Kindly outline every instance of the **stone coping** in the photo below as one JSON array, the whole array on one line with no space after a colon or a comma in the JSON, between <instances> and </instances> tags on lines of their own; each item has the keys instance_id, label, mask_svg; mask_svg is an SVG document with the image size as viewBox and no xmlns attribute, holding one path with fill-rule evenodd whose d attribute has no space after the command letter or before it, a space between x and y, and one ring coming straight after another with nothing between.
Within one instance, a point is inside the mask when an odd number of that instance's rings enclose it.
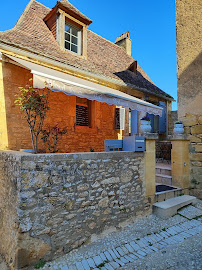
<instances>
[{"instance_id":1,"label":"stone coping","mask_svg":"<svg viewBox=\"0 0 202 270\"><path fill-rule=\"evenodd\" d=\"M152 140L158 140L159 136L157 133L147 133L143 135L147 141L149 139Z\"/></svg>"},{"instance_id":2,"label":"stone coping","mask_svg":"<svg viewBox=\"0 0 202 270\"><path fill-rule=\"evenodd\" d=\"M0 150L0 154L3 153L15 156L21 158L25 160L37 160L35 159L43 160L48 158L50 160L82 160L89 159L93 160L100 159L117 158L130 157L142 157L144 156L144 152L135 152L123 151L103 152L98 152L70 153L45 153L35 154L17 151L7 150Z\"/></svg>"},{"instance_id":3,"label":"stone coping","mask_svg":"<svg viewBox=\"0 0 202 270\"><path fill-rule=\"evenodd\" d=\"M177 140L182 141L189 141L188 136L185 134L181 134L183 135L170 135L168 136L168 140L173 141L179 141Z\"/></svg>"}]
</instances>

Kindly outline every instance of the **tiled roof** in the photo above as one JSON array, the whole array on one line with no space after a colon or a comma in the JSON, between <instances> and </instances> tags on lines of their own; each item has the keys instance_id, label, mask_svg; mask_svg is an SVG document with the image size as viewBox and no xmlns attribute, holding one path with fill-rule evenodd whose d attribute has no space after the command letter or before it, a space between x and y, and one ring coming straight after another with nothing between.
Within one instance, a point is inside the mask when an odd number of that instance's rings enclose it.
<instances>
[{"instance_id":1,"label":"tiled roof","mask_svg":"<svg viewBox=\"0 0 202 270\"><path fill-rule=\"evenodd\" d=\"M134 62L134 58L126 54L124 50L118 46L89 30L87 30L87 60L70 52L62 50L55 39L53 35L43 20L50 11L51 10L35 0L31 0L21 17L14 28L8 31L0 32L0 42L24 49L63 63L104 76L116 79L139 89L145 90L156 95L173 98L157 87L146 74L138 64L137 69L137 74L127 70L130 65ZM66 2L66 0L62 0L62 2Z\"/></svg>"},{"instance_id":2,"label":"tiled roof","mask_svg":"<svg viewBox=\"0 0 202 270\"><path fill-rule=\"evenodd\" d=\"M87 21L89 22L89 24L93 21L91 20L83 14L76 8L67 0L61 0L56 3L60 3L69 10L73 12L75 14Z\"/></svg>"}]
</instances>

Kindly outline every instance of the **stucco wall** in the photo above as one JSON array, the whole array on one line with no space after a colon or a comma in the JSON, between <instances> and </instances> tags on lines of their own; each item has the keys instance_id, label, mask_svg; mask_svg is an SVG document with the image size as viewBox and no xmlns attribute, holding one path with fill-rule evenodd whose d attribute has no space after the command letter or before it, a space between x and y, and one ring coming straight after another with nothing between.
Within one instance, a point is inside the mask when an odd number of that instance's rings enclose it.
<instances>
[{"instance_id":1,"label":"stucco wall","mask_svg":"<svg viewBox=\"0 0 202 270\"><path fill-rule=\"evenodd\" d=\"M191 193L201 197L202 193L202 139L202 88L201 84L202 80L202 49L201 45L202 35L202 22L201 18L202 10L202 4L200 0L176 0L176 17L177 39L177 65L178 87L178 112L179 120L182 120L185 126L185 132L190 140L190 184L192 188Z\"/></svg>"},{"instance_id":2,"label":"stucco wall","mask_svg":"<svg viewBox=\"0 0 202 270\"><path fill-rule=\"evenodd\" d=\"M67 126L68 135L63 137L59 144L59 148L61 152L89 152L92 147L96 151L104 151L104 139L118 139L119 130L115 130L115 106L95 101L92 102L92 128L76 126L76 96L69 96L62 93L56 93L51 91L49 99L49 105L51 109L48 112L44 127L48 125L53 126L59 123L61 127ZM26 120L24 119L24 115L20 112L19 107L14 104L15 96L19 91L18 87L26 85L29 80L32 76L30 72L27 70L12 64L3 62L3 82L5 101L6 126L3 126L2 129L6 127L8 136L8 148L14 150L32 148L30 134ZM44 149L44 145L42 145L42 141L39 141L39 149Z\"/></svg>"},{"instance_id":3,"label":"stucco wall","mask_svg":"<svg viewBox=\"0 0 202 270\"><path fill-rule=\"evenodd\" d=\"M133 220L136 216L148 214L151 209L145 194L144 165L144 154L128 152L98 153L58 154L39 154L37 155L7 152L0 152L1 168L1 186L6 184L6 188L1 189L2 198L0 202L0 207L3 211L4 215L3 220L5 220L1 228L1 232L8 231L6 227L8 223L14 224L14 219L16 219L16 211L11 211L9 217L6 213L11 210L9 205L3 201L12 188L13 198L12 208L17 209L18 216L15 230L11 227L14 231L18 230L19 234L17 235L16 262L19 268L27 264L34 263L41 258L49 259L63 254L77 247L90 240L93 234L99 234L109 228L116 228L123 222ZM18 184L13 189L12 182L16 181L15 168L18 168L19 175ZM10 251L11 247L6 246L8 250L3 249L4 253L10 252L7 257L9 262L11 258ZM3 234L11 241L15 242L10 234ZM12 261L15 262L15 257L12 252ZM8 175L8 165L11 171ZM18 160L18 164L12 161Z\"/></svg>"}]
</instances>

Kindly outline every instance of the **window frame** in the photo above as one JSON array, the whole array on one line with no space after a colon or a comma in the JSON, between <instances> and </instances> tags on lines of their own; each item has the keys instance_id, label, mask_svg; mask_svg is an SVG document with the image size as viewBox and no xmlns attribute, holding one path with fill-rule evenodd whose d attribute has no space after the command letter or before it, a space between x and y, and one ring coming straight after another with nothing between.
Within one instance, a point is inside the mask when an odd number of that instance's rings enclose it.
<instances>
[{"instance_id":1,"label":"window frame","mask_svg":"<svg viewBox=\"0 0 202 270\"><path fill-rule=\"evenodd\" d=\"M82 46L81 37L81 32L82 30L78 27L69 22L70 21L65 20L64 38L64 46L65 50L67 50L78 55L81 55L81 44ZM72 35L72 29L77 31L77 35L76 37L73 33ZM72 46L76 46L77 47L77 51L76 53L73 49L72 51ZM66 40L66 34L70 36L70 41ZM73 38L76 38L77 40L77 44L76 44L73 42L72 41ZM66 43L69 43L70 45L70 49L66 48ZM66 26L68 26L70 30L70 32L66 31Z\"/></svg>"},{"instance_id":2,"label":"window frame","mask_svg":"<svg viewBox=\"0 0 202 270\"><path fill-rule=\"evenodd\" d=\"M78 125L77 122L77 109L76 112L76 127L88 128L92 128L92 101L85 98L81 98L76 96L76 104L75 108L77 105L80 106L87 107L88 113L88 125ZM85 99L87 100L87 104L82 103L77 101L77 98L81 99Z\"/></svg>"}]
</instances>

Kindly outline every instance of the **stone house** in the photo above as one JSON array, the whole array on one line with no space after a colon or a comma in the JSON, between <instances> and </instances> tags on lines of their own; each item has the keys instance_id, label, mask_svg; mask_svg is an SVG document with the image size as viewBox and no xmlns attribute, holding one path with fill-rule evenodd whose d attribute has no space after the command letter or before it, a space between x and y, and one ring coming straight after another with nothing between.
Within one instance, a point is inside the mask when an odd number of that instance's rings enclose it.
<instances>
[{"instance_id":1,"label":"stone house","mask_svg":"<svg viewBox=\"0 0 202 270\"><path fill-rule=\"evenodd\" d=\"M35 0L31 0L13 29L6 31L0 32L0 148L16 150L31 148L31 141L28 128L24 118L19 112L19 108L14 105L15 95L18 91L18 86L24 86L31 77L35 88L43 88L46 81L52 86L49 100L51 109L48 113L46 124L54 125L60 123L68 127L68 135L62 141L60 147L63 152L89 152L91 147L96 151L104 151L104 139L120 139L124 136L139 133L139 119L149 112L152 124L152 132L159 133L162 139L168 135L168 117L173 98L155 85L131 55L131 40L128 32L117 38L115 44L87 29L92 21L84 15L66 0L58 1L51 10Z\"/></svg>"},{"instance_id":2,"label":"stone house","mask_svg":"<svg viewBox=\"0 0 202 270\"><path fill-rule=\"evenodd\" d=\"M183 123L185 128L185 132L189 140L190 177L190 181L192 188L190 192L200 198L202 198L202 120L202 93L201 89L202 77L202 52L201 48L202 32L201 12L202 8L201 1L195 0L182 0L184 1L176 0L176 18L177 40L177 62L178 96L178 117Z\"/></svg>"}]
</instances>

